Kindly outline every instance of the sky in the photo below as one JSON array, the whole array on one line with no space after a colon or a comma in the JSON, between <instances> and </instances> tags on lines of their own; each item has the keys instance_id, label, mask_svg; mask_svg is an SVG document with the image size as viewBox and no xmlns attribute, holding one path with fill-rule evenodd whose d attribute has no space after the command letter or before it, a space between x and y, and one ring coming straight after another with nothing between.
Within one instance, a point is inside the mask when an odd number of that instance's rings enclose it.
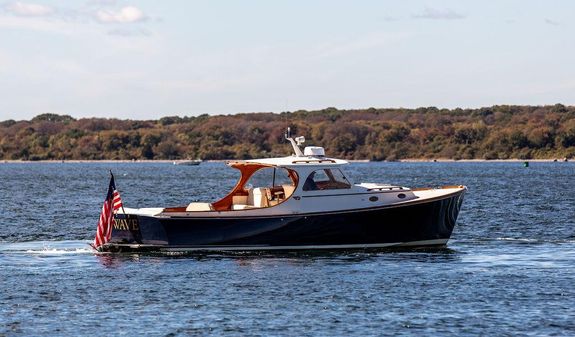
<instances>
[{"instance_id":1,"label":"sky","mask_svg":"<svg viewBox=\"0 0 575 337\"><path fill-rule=\"evenodd\" d=\"M228 0L142 0L0 1L0 120L29 119L41 113L67 114L76 117L113 117L125 119L156 119L163 116L307 110L335 107L339 109L401 107L473 108L501 104L540 105L561 103L575 105L575 1L497 1L275 0Z\"/></svg>"}]
</instances>

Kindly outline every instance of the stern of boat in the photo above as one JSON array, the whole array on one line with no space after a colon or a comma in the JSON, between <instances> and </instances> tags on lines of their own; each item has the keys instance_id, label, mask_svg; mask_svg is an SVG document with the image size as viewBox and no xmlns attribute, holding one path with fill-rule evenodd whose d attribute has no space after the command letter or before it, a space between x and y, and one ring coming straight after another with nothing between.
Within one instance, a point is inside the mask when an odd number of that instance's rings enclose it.
<instances>
[{"instance_id":1,"label":"stern of boat","mask_svg":"<svg viewBox=\"0 0 575 337\"><path fill-rule=\"evenodd\" d=\"M134 250L134 248L141 250L146 247L155 247L167 245L168 241L166 233L158 218L152 214L157 213L162 209L148 211L149 214L141 214L146 212L137 212L140 210L134 210L126 208L126 213L121 212L114 215L111 238L109 242L100 248L103 251L111 251L115 252L129 250Z\"/></svg>"}]
</instances>

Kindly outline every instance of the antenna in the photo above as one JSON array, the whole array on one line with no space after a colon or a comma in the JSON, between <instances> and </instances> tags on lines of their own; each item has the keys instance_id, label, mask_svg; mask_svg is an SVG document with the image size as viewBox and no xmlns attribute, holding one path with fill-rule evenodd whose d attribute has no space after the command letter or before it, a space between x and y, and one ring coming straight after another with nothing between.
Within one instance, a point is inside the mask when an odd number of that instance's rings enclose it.
<instances>
[{"instance_id":1,"label":"antenna","mask_svg":"<svg viewBox=\"0 0 575 337\"><path fill-rule=\"evenodd\" d=\"M291 136L291 131L290 127L287 127L287 129L285 133L285 137L291 144L293 148L296 157L303 157L304 155L299 147L305 140L304 136L296 137L295 141Z\"/></svg>"}]
</instances>

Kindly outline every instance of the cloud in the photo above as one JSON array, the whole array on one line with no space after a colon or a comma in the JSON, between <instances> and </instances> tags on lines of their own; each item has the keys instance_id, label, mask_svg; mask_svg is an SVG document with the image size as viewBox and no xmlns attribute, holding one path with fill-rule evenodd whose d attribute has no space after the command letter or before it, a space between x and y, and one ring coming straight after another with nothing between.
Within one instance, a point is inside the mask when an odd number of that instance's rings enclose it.
<instances>
[{"instance_id":1,"label":"cloud","mask_svg":"<svg viewBox=\"0 0 575 337\"><path fill-rule=\"evenodd\" d=\"M147 37L152 36L151 31L142 25L122 25L138 22L156 22L154 18L148 16L139 8L132 6L125 6L115 10L111 8L90 6L81 8L60 7L43 5L28 2L16 1L5 3L0 0L0 29L4 28L22 30L28 30L62 34L70 36L77 35L80 31L84 33L93 33L100 32L109 35L125 37ZM97 0L99 4L105 5L117 0ZM111 23L112 30L96 23Z\"/></svg>"},{"instance_id":2,"label":"cloud","mask_svg":"<svg viewBox=\"0 0 575 337\"><path fill-rule=\"evenodd\" d=\"M560 26L560 23L550 19L546 18L545 17L544 21L546 24L556 26Z\"/></svg>"},{"instance_id":3,"label":"cloud","mask_svg":"<svg viewBox=\"0 0 575 337\"><path fill-rule=\"evenodd\" d=\"M122 8L118 11L106 10L100 10L96 12L96 18L99 22L104 23L132 23L139 22L143 21L147 19L146 15L139 8L132 6L127 6Z\"/></svg>"},{"instance_id":4,"label":"cloud","mask_svg":"<svg viewBox=\"0 0 575 337\"><path fill-rule=\"evenodd\" d=\"M14 15L20 16L37 17L49 16L54 13L54 9L48 6L32 3L27 3L16 1L18 2L13 2L9 3L4 6L6 11Z\"/></svg>"},{"instance_id":5,"label":"cloud","mask_svg":"<svg viewBox=\"0 0 575 337\"><path fill-rule=\"evenodd\" d=\"M450 9L437 9L426 7L424 11L420 14L414 15L411 17L418 19L423 19L444 20L450 20L463 19L467 16L456 12Z\"/></svg>"}]
</instances>

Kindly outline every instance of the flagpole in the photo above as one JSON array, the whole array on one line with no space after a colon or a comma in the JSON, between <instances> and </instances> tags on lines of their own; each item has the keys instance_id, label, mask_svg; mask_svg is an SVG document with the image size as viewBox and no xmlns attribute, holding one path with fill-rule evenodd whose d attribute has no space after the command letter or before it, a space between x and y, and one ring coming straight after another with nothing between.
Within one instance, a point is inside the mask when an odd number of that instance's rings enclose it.
<instances>
[{"instance_id":1,"label":"flagpole","mask_svg":"<svg viewBox=\"0 0 575 337\"><path fill-rule=\"evenodd\" d=\"M128 218L125 211L123 204L123 201L121 205L122 211L126 219ZM117 192L121 195L118 188L117 187L115 183L115 178L114 180L114 186ZM109 170L112 177L112 178L114 177L111 169Z\"/></svg>"}]
</instances>

